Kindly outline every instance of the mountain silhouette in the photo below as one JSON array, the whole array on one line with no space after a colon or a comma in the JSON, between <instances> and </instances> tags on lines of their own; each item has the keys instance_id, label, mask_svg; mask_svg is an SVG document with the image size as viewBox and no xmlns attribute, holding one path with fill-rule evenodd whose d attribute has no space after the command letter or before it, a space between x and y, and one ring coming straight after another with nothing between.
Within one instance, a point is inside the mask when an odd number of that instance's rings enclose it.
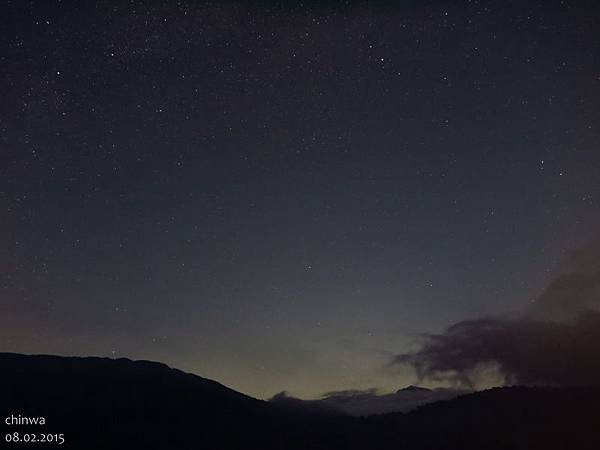
<instances>
[{"instance_id":1,"label":"mountain silhouette","mask_svg":"<svg viewBox=\"0 0 600 450\"><path fill-rule=\"evenodd\" d=\"M600 449L600 429L597 425L600 418L600 388L554 388L513 386L498 388L468 394L452 399L428 404L408 413L394 413L369 417L370 431L378 436L379 440L397 444L398 448L423 449L483 449L488 450L525 449Z\"/></svg>"},{"instance_id":2,"label":"mountain silhouette","mask_svg":"<svg viewBox=\"0 0 600 450\"><path fill-rule=\"evenodd\" d=\"M417 392L431 392L432 390L428 388L413 385L409 385L409 386L400 389L396 391L396 393Z\"/></svg>"},{"instance_id":3,"label":"mountain silhouette","mask_svg":"<svg viewBox=\"0 0 600 450\"><path fill-rule=\"evenodd\" d=\"M313 407L306 408L300 403L283 398L278 402L267 402L251 398L215 382L153 362L90 357L35 356L0 353L0 401L1 437L5 440L7 435L64 434L65 443L58 448L87 449L205 449L218 450L241 449L382 449L431 450L600 449L600 432L597 425L600 418L600 388L553 388L509 387L468 394L422 406L408 413L392 413L359 418ZM50 448L57 444L12 444L8 448ZM23 418L45 418L45 424L23 424Z\"/></svg>"},{"instance_id":4,"label":"mountain silhouette","mask_svg":"<svg viewBox=\"0 0 600 450\"><path fill-rule=\"evenodd\" d=\"M67 357L0 353L0 413L2 437L9 433L64 433L65 443L60 448L90 449L171 449L328 448L330 443L344 441L344 437L335 435L344 430L348 421L338 414L326 417L293 408L281 408L234 391L214 381L173 369L161 363L92 357ZM12 417L44 417L47 425L6 425L6 419Z\"/></svg>"},{"instance_id":5,"label":"mountain silhouette","mask_svg":"<svg viewBox=\"0 0 600 450\"><path fill-rule=\"evenodd\" d=\"M335 412L358 417L365 417L370 415L397 412L407 412L413 410L422 405L442 400L450 399L469 392L465 390L444 388L431 389L415 386L409 386L392 393L379 393L377 389L333 391L323 394L321 398L316 400L304 400L296 399L283 392L273 397L270 402L279 405L295 406L297 408L311 409L316 412L327 413Z\"/></svg>"}]
</instances>

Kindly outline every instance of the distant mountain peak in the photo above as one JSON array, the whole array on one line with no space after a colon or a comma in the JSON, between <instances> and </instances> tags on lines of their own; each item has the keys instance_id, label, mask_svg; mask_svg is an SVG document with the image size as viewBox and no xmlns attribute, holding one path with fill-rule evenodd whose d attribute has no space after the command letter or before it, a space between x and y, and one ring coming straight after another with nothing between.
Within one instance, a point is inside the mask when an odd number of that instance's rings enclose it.
<instances>
[{"instance_id":1,"label":"distant mountain peak","mask_svg":"<svg viewBox=\"0 0 600 450\"><path fill-rule=\"evenodd\" d=\"M396 393L415 392L431 392L431 389L413 385L410 385L406 387L398 390Z\"/></svg>"}]
</instances>

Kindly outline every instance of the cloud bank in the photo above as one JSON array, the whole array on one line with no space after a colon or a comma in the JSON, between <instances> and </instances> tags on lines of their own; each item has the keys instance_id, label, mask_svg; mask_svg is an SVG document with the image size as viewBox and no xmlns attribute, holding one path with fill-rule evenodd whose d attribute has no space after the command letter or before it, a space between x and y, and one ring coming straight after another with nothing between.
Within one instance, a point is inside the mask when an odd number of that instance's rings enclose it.
<instances>
[{"instance_id":1,"label":"cloud bank","mask_svg":"<svg viewBox=\"0 0 600 450\"><path fill-rule=\"evenodd\" d=\"M425 404L456 397L469 392L465 390L449 389L444 388L432 389L411 386L389 394L378 394L377 389L336 391L323 394L322 398L317 400L302 400L294 398L283 392L273 397L270 401L276 405L294 406L306 410L322 412L334 412L357 416L365 416L395 412L406 412Z\"/></svg>"},{"instance_id":2,"label":"cloud bank","mask_svg":"<svg viewBox=\"0 0 600 450\"><path fill-rule=\"evenodd\" d=\"M424 335L424 342L416 352L397 355L391 364L407 364L413 367L421 379L452 381L460 385L473 387L481 370L492 367L503 379L505 384L542 384L567 386L600 385L600 239L596 239L586 247L572 253L567 260L561 273L552 281L535 301L533 306L520 317L513 319L483 318L459 322L449 327L443 334Z\"/></svg>"}]
</instances>

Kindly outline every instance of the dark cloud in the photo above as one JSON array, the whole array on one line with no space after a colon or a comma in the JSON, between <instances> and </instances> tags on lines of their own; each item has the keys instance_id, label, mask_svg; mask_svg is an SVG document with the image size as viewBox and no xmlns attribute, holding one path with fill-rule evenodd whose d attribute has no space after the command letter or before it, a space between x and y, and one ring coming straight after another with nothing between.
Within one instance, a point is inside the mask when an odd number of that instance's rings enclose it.
<instances>
[{"instance_id":1,"label":"dark cloud","mask_svg":"<svg viewBox=\"0 0 600 450\"><path fill-rule=\"evenodd\" d=\"M589 245L571 254L567 260L563 272L554 279L536 300L533 307L520 317L515 319L484 318L460 322L451 326L442 334L427 335L420 349L413 353L397 355L393 360L393 364L408 364L414 367L419 377L440 380L450 380L466 386L473 386L482 368L493 368L502 376L506 384L596 385L600 383L600 259L600 238Z\"/></svg>"}]
</instances>

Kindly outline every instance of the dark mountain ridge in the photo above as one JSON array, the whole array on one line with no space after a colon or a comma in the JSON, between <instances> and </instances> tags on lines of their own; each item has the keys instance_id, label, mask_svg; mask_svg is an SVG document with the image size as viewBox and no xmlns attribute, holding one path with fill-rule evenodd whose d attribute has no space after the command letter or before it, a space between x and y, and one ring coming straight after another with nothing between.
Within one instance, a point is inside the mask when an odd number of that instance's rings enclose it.
<instances>
[{"instance_id":1,"label":"dark mountain ridge","mask_svg":"<svg viewBox=\"0 0 600 450\"><path fill-rule=\"evenodd\" d=\"M571 388L511 386L494 388L424 405L409 413L395 413L373 416L366 419L371 425L370 429L382 439L392 441L401 436L401 441L409 444L408 448L463 449L480 448L488 450L515 449L600 449L600 387L575 387Z\"/></svg>"},{"instance_id":2,"label":"dark mountain ridge","mask_svg":"<svg viewBox=\"0 0 600 450\"><path fill-rule=\"evenodd\" d=\"M65 433L65 443L62 448L93 449L97 448L126 449L209 449L276 448L282 446L290 448L320 448L321 440L325 446L333 437L318 438L318 442L312 442L314 436L320 436L319 427L331 427L335 430L342 430L344 421L339 414L328 417L316 417L308 411L274 407L266 402L239 393L216 382L153 362L91 357L69 357L0 353L0 416L2 433ZM6 426L5 419L10 416L21 417L45 417L46 426ZM306 434L304 427L308 427L316 433ZM297 447L288 446L289 442L297 443Z\"/></svg>"},{"instance_id":3,"label":"dark mountain ridge","mask_svg":"<svg viewBox=\"0 0 600 450\"><path fill-rule=\"evenodd\" d=\"M299 407L284 402L283 406L254 399L215 382L153 362L89 357L81 358L49 356L34 356L0 353L0 413L2 438L17 432L21 437L25 434L64 433L65 443L61 448L86 449L206 449L217 450L240 449L427 449L431 450L588 449L600 449L600 388L553 388L507 387L474 393L422 406L408 413L392 413L360 418ZM6 418L45 417L46 425L6 424ZM56 444L28 444L24 448L49 447ZM21 446L12 442L14 449Z\"/></svg>"}]
</instances>

